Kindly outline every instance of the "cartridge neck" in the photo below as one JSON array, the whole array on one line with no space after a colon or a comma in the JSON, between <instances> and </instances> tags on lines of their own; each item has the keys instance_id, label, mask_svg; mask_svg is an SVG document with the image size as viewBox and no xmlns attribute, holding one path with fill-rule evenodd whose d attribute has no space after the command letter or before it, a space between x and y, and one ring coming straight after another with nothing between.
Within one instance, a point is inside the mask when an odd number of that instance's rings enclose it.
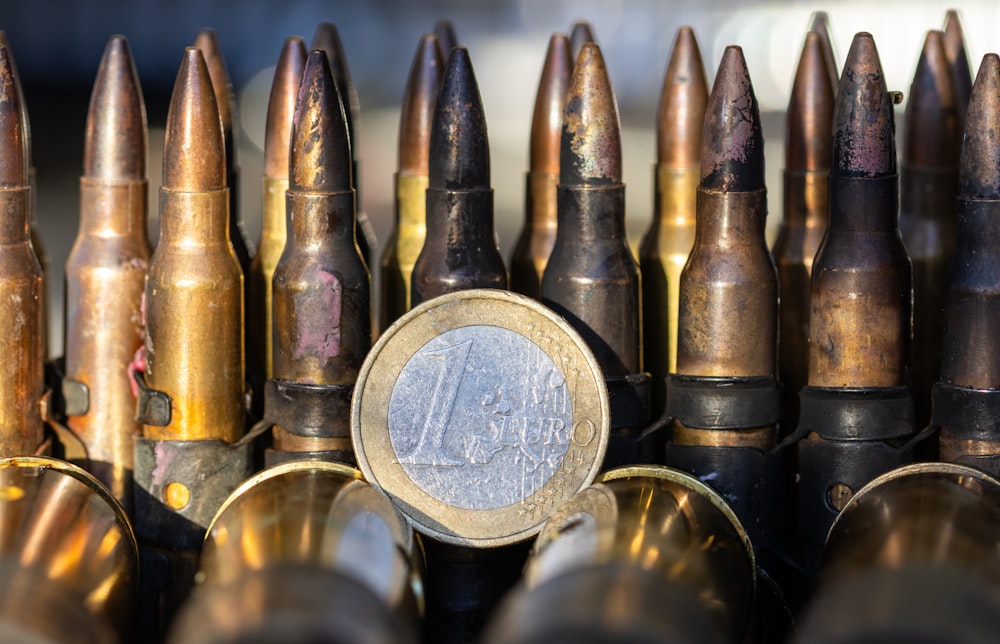
<instances>
[{"instance_id":1,"label":"cartridge neck","mask_svg":"<svg viewBox=\"0 0 1000 644\"><path fill-rule=\"evenodd\" d=\"M30 189L25 186L16 188L0 188L0 244L11 244L27 242L29 238Z\"/></svg>"},{"instance_id":2,"label":"cartridge neck","mask_svg":"<svg viewBox=\"0 0 1000 644\"><path fill-rule=\"evenodd\" d=\"M923 220L939 221L953 227L955 207L955 200L958 190L958 166L939 168L926 168L902 165L900 177L900 197L901 217Z\"/></svg>"},{"instance_id":3,"label":"cartridge neck","mask_svg":"<svg viewBox=\"0 0 1000 644\"><path fill-rule=\"evenodd\" d=\"M697 193L697 216L695 245L720 245L725 246L765 244L766 202L766 190L762 189L750 192L721 192L699 187Z\"/></svg>"},{"instance_id":4,"label":"cartridge neck","mask_svg":"<svg viewBox=\"0 0 1000 644\"><path fill-rule=\"evenodd\" d=\"M625 185L618 185L594 187L558 186L558 238L565 243L568 239L575 243L582 243L602 241L626 242L625 215L624 203L625 193Z\"/></svg>"},{"instance_id":5,"label":"cartridge neck","mask_svg":"<svg viewBox=\"0 0 1000 644\"><path fill-rule=\"evenodd\" d=\"M207 246L230 244L229 231L229 188L200 192L183 192L160 188L160 237L161 243L180 245Z\"/></svg>"},{"instance_id":6,"label":"cartridge neck","mask_svg":"<svg viewBox=\"0 0 1000 644\"><path fill-rule=\"evenodd\" d=\"M426 216L427 222L425 246L452 249L490 247L496 247L494 227L493 188L470 190L447 190L428 188L426 199Z\"/></svg>"},{"instance_id":7,"label":"cartridge neck","mask_svg":"<svg viewBox=\"0 0 1000 644\"><path fill-rule=\"evenodd\" d=\"M654 169L654 206L652 226L656 228L693 228L695 224L696 198L698 185L700 180L700 167L682 168L673 168L656 165Z\"/></svg>"},{"instance_id":8,"label":"cartridge neck","mask_svg":"<svg viewBox=\"0 0 1000 644\"><path fill-rule=\"evenodd\" d=\"M353 190L336 193L313 193L290 191L287 196L287 226L288 234L286 247L305 248L314 248L334 246L357 249L356 230L354 221L355 195Z\"/></svg>"},{"instance_id":9,"label":"cartridge neck","mask_svg":"<svg viewBox=\"0 0 1000 644\"><path fill-rule=\"evenodd\" d=\"M148 184L146 180L111 181L81 177L80 181L81 199L79 236L110 237L130 237L134 235L145 238Z\"/></svg>"},{"instance_id":10,"label":"cartridge neck","mask_svg":"<svg viewBox=\"0 0 1000 644\"><path fill-rule=\"evenodd\" d=\"M891 232L898 231L899 206L898 191L898 176L894 174L878 178L844 177L831 174L829 181L830 212L828 226L829 232Z\"/></svg>"},{"instance_id":11,"label":"cartridge neck","mask_svg":"<svg viewBox=\"0 0 1000 644\"><path fill-rule=\"evenodd\" d=\"M556 173L528 172L526 176L526 192L527 196L525 214L525 227L535 230L555 230L557 226L557 189L560 176Z\"/></svg>"}]
</instances>

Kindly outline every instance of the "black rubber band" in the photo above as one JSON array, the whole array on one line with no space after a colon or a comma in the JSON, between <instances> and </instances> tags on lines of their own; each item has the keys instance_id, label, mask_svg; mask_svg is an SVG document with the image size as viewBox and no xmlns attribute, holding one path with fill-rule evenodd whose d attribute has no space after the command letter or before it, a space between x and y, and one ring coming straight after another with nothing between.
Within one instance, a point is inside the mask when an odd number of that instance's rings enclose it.
<instances>
[{"instance_id":1,"label":"black rubber band","mask_svg":"<svg viewBox=\"0 0 1000 644\"><path fill-rule=\"evenodd\" d=\"M310 438L342 438L350 436L350 423L348 422L354 385L310 385L275 379L266 381L264 392L264 417L267 422L279 426L285 431L293 435Z\"/></svg>"},{"instance_id":2,"label":"black rubber band","mask_svg":"<svg viewBox=\"0 0 1000 644\"><path fill-rule=\"evenodd\" d=\"M650 419L651 377L649 373L640 373L606 379L606 385L608 390L611 415L610 427L612 432L619 429L640 428L648 424Z\"/></svg>"},{"instance_id":3,"label":"black rubber band","mask_svg":"<svg viewBox=\"0 0 1000 644\"><path fill-rule=\"evenodd\" d=\"M882 440L908 437L914 433L914 413L912 391L907 387L863 388L830 388L805 386L800 393L801 407L799 428L816 433L825 439L837 441L863 441Z\"/></svg>"},{"instance_id":4,"label":"black rubber band","mask_svg":"<svg viewBox=\"0 0 1000 644\"><path fill-rule=\"evenodd\" d=\"M932 387L933 426L946 428L950 436L960 439L973 440L1000 441L1000 390L967 388L939 382Z\"/></svg>"},{"instance_id":5,"label":"black rubber band","mask_svg":"<svg viewBox=\"0 0 1000 644\"><path fill-rule=\"evenodd\" d=\"M708 377L671 374L667 376L667 414L688 427L702 429L713 429L726 430L765 427L777 424L781 415L781 386L773 377Z\"/></svg>"}]
</instances>

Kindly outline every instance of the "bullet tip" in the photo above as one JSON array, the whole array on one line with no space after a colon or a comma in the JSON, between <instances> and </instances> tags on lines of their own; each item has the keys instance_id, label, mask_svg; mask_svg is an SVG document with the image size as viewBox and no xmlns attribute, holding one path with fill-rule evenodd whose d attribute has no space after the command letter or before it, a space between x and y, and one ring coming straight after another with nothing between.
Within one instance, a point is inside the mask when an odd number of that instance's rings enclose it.
<instances>
[{"instance_id":1,"label":"bullet tip","mask_svg":"<svg viewBox=\"0 0 1000 644\"><path fill-rule=\"evenodd\" d=\"M288 178L291 128L296 99L307 55L303 38L293 35L285 40L277 64L269 98L266 120L264 150L264 176L275 178Z\"/></svg>"},{"instance_id":2,"label":"bullet tip","mask_svg":"<svg viewBox=\"0 0 1000 644\"><path fill-rule=\"evenodd\" d=\"M458 46L452 49L436 103L430 139L429 186L435 189L455 190L488 188L490 183L489 145L485 115L480 94L468 52L465 47Z\"/></svg>"},{"instance_id":3,"label":"bullet tip","mask_svg":"<svg viewBox=\"0 0 1000 644\"><path fill-rule=\"evenodd\" d=\"M828 74L822 37L814 31L808 31L806 36L794 80L786 118L785 157L786 169L791 172L805 172L829 170L832 157L832 128L835 90Z\"/></svg>"},{"instance_id":4,"label":"bullet tip","mask_svg":"<svg viewBox=\"0 0 1000 644\"><path fill-rule=\"evenodd\" d=\"M114 180L140 180L145 178L147 143L145 110L141 88L128 43L124 36L116 35L110 39L104 51L93 88L88 112L84 150L84 176Z\"/></svg>"},{"instance_id":5,"label":"bullet tip","mask_svg":"<svg viewBox=\"0 0 1000 644\"><path fill-rule=\"evenodd\" d=\"M352 168L350 148L344 106L331 73L326 55L322 50L314 50L307 58L298 93L292 128L289 176L291 189L314 192L342 192L352 189Z\"/></svg>"},{"instance_id":6,"label":"bullet tip","mask_svg":"<svg viewBox=\"0 0 1000 644\"><path fill-rule=\"evenodd\" d=\"M576 61L567 97L561 141L560 183L564 185L616 185L621 183L622 165L621 131L618 108L602 54L598 45L591 42L584 45Z\"/></svg>"},{"instance_id":7,"label":"bullet tip","mask_svg":"<svg viewBox=\"0 0 1000 644\"><path fill-rule=\"evenodd\" d=\"M398 158L400 174L427 177L428 173L430 138L434 109L444 70L444 65L439 44L439 38L432 34L425 34L419 41L409 73L402 103L400 119Z\"/></svg>"},{"instance_id":8,"label":"bullet tip","mask_svg":"<svg viewBox=\"0 0 1000 644\"><path fill-rule=\"evenodd\" d=\"M974 83L967 116L964 141L962 147L960 167L960 195L964 198L994 200L1000 199L1000 128L996 127L1000 120L1000 57L993 53L984 56Z\"/></svg>"},{"instance_id":9,"label":"bullet tip","mask_svg":"<svg viewBox=\"0 0 1000 644\"><path fill-rule=\"evenodd\" d=\"M569 39L565 34L557 33L550 37L542 72L537 91L531 128L530 151L530 172L559 175L560 153L560 144L562 133L562 124L566 98L573 66Z\"/></svg>"},{"instance_id":10,"label":"bullet tip","mask_svg":"<svg viewBox=\"0 0 1000 644\"><path fill-rule=\"evenodd\" d=\"M906 137L904 143L903 162L912 167L956 167L959 154L959 138L956 100L949 66L943 44L943 32L935 30L927 32L911 86L905 112L906 124Z\"/></svg>"},{"instance_id":11,"label":"bullet tip","mask_svg":"<svg viewBox=\"0 0 1000 644\"><path fill-rule=\"evenodd\" d=\"M661 92L657 115L657 162L661 167L682 168L698 167L700 163L702 129L709 91L701 54L693 28L683 25L677 33L668 64Z\"/></svg>"},{"instance_id":12,"label":"bullet tip","mask_svg":"<svg viewBox=\"0 0 1000 644\"><path fill-rule=\"evenodd\" d=\"M846 60L837 93L834 128L834 161L832 173L839 176L872 178L896 174L896 159L894 133L893 97L887 90L883 72L873 37L869 33L861 32L855 36Z\"/></svg>"},{"instance_id":13,"label":"bullet tip","mask_svg":"<svg viewBox=\"0 0 1000 644\"><path fill-rule=\"evenodd\" d=\"M28 185L28 157L26 136L20 91L7 46L0 43L0 145L0 186L21 188Z\"/></svg>"},{"instance_id":14,"label":"bullet tip","mask_svg":"<svg viewBox=\"0 0 1000 644\"><path fill-rule=\"evenodd\" d=\"M162 186L166 189L189 192L197 192L222 189L226 186L226 155L220 116L210 75L201 49L189 46L185 51L174 87L168 112L165 132Z\"/></svg>"},{"instance_id":15,"label":"bullet tip","mask_svg":"<svg viewBox=\"0 0 1000 644\"><path fill-rule=\"evenodd\" d=\"M702 136L701 171L701 187L723 191L753 191L764 188L763 138L758 105L742 49L737 46L727 46L723 55L712 91L709 96Z\"/></svg>"}]
</instances>

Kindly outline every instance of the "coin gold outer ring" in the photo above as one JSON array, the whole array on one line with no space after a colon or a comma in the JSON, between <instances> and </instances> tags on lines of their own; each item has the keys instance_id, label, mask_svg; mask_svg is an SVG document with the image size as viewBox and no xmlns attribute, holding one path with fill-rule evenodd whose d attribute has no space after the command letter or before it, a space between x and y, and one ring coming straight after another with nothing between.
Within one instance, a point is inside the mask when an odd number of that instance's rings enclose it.
<instances>
[{"instance_id":1,"label":"coin gold outer ring","mask_svg":"<svg viewBox=\"0 0 1000 644\"><path fill-rule=\"evenodd\" d=\"M368 481L385 491L419 532L446 543L467 547L488 548L511 544L533 537L556 508L592 482L601 469L609 437L610 404L602 370L583 338L560 316L531 298L507 291L488 289L473 289L443 295L414 308L388 328L369 352L359 373L352 402L351 436L358 465ZM389 401L402 370L417 352L432 340L449 331L466 327L494 327L516 333L534 344L558 366L571 387L572 425L567 450L555 473L528 497L505 506L488 509L465 509L448 503L421 489L403 469L394 450L389 431Z\"/></svg>"}]
</instances>

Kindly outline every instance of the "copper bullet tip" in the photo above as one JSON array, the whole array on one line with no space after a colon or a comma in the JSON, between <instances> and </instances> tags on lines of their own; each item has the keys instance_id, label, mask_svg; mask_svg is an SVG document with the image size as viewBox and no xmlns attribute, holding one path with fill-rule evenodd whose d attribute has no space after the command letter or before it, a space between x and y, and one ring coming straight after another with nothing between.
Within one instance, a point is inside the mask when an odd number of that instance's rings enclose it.
<instances>
[{"instance_id":1,"label":"copper bullet tip","mask_svg":"<svg viewBox=\"0 0 1000 644\"><path fill-rule=\"evenodd\" d=\"M175 83L168 112L165 131L163 171L162 184L163 188L176 191L199 192L224 188L226 184L226 157L221 121L210 76L202 51L195 47L187 47Z\"/></svg>"},{"instance_id":2,"label":"copper bullet tip","mask_svg":"<svg viewBox=\"0 0 1000 644\"><path fill-rule=\"evenodd\" d=\"M896 159L894 135L893 99L887 89L882 68L873 37L868 33L862 32L855 35L846 60L836 99L833 148L834 158L832 174L848 177L878 177L896 174Z\"/></svg>"},{"instance_id":3,"label":"copper bullet tip","mask_svg":"<svg viewBox=\"0 0 1000 644\"><path fill-rule=\"evenodd\" d=\"M944 33L933 30L927 33L910 90L906 110L906 134L903 153L903 162L914 167L953 167L958 163L959 149L959 139L956 101L950 71L943 44Z\"/></svg>"},{"instance_id":4,"label":"copper bullet tip","mask_svg":"<svg viewBox=\"0 0 1000 644\"><path fill-rule=\"evenodd\" d=\"M456 33L452 24L449 20L437 20L434 26L433 33L437 39L437 44L440 49L442 59L446 60L450 53L451 49L458 45Z\"/></svg>"},{"instance_id":5,"label":"copper bullet tip","mask_svg":"<svg viewBox=\"0 0 1000 644\"><path fill-rule=\"evenodd\" d=\"M325 52L328 59L330 72L344 103L347 126L352 146L356 144L355 135L355 125L360 109L360 105L356 89L351 80L344 51L336 26L328 21L317 26L309 51L320 50ZM352 158L356 158L357 150L352 148Z\"/></svg>"},{"instance_id":6,"label":"copper bullet tip","mask_svg":"<svg viewBox=\"0 0 1000 644\"><path fill-rule=\"evenodd\" d=\"M226 157L230 165L235 165L235 149L233 137L233 130L235 118L235 96L215 32L211 29L202 29L197 35L193 46L201 50L209 73L222 123Z\"/></svg>"},{"instance_id":7,"label":"copper bullet tip","mask_svg":"<svg viewBox=\"0 0 1000 644\"><path fill-rule=\"evenodd\" d=\"M713 88L708 100L702 136L701 159L701 188L731 192L747 192L764 188L764 145L758 105L742 50L739 46L728 46L724 52Z\"/></svg>"},{"instance_id":8,"label":"copper bullet tip","mask_svg":"<svg viewBox=\"0 0 1000 644\"><path fill-rule=\"evenodd\" d=\"M806 37L793 84L786 120L785 155L786 170L793 172L825 171L830 169L832 157L832 130L835 89L828 72L822 39L816 31L809 31Z\"/></svg>"},{"instance_id":9,"label":"copper bullet tip","mask_svg":"<svg viewBox=\"0 0 1000 644\"><path fill-rule=\"evenodd\" d=\"M489 145L485 115L476 79L467 49L461 46L452 49L438 98L433 119L430 143L429 188L457 190L489 188L490 184Z\"/></svg>"},{"instance_id":10,"label":"copper bullet tip","mask_svg":"<svg viewBox=\"0 0 1000 644\"><path fill-rule=\"evenodd\" d=\"M677 32L661 93L657 116L657 161L660 166L679 169L699 166L700 161L702 129L709 90L699 47L693 29L683 25Z\"/></svg>"},{"instance_id":11,"label":"copper bullet tip","mask_svg":"<svg viewBox=\"0 0 1000 644\"><path fill-rule=\"evenodd\" d=\"M285 40L276 68L269 98L266 121L264 149L264 173L267 178L288 178L291 123L295 108L296 99L307 56L303 39L294 35Z\"/></svg>"},{"instance_id":12,"label":"copper bullet tip","mask_svg":"<svg viewBox=\"0 0 1000 644\"><path fill-rule=\"evenodd\" d=\"M824 58L824 63L828 71L829 77L835 92L839 82L839 72L837 67L835 51L833 44L830 26L829 15L824 11L817 11L812 14L810 22L810 31L815 33L820 37Z\"/></svg>"},{"instance_id":13,"label":"copper bullet tip","mask_svg":"<svg viewBox=\"0 0 1000 644\"><path fill-rule=\"evenodd\" d=\"M24 120L25 144L26 152L27 156L26 167L31 168L32 165L31 158L32 151L31 146L31 131L30 120L26 105L24 92L21 86L20 79L17 69L16 62L8 42L5 31L0 30L0 44L7 48L7 58L12 71L15 84L21 105L21 115Z\"/></svg>"},{"instance_id":14,"label":"copper bullet tip","mask_svg":"<svg viewBox=\"0 0 1000 644\"><path fill-rule=\"evenodd\" d=\"M584 45L576 62L567 98L561 141L560 184L566 186L598 184L616 185L621 183L622 163L621 131L618 107L600 48L592 42Z\"/></svg>"},{"instance_id":15,"label":"copper bullet tip","mask_svg":"<svg viewBox=\"0 0 1000 644\"><path fill-rule=\"evenodd\" d=\"M1000 58L997 54L991 53L984 56L972 89L960 164L960 196L966 199L1000 200L1000 129L997 125L1000 121Z\"/></svg>"},{"instance_id":16,"label":"copper bullet tip","mask_svg":"<svg viewBox=\"0 0 1000 644\"><path fill-rule=\"evenodd\" d=\"M28 154L22 102L19 87L6 45L0 45L0 140L3 152L0 156L0 187L11 187L20 188L28 185Z\"/></svg>"},{"instance_id":17,"label":"copper bullet tip","mask_svg":"<svg viewBox=\"0 0 1000 644\"><path fill-rule=\"evenodd\" d=\"M571 46L572 60L576 61L584 45L588 43L597 43L592 28L589 22L584 20L578 20L572 24L570 32L570 42Z\"/></svg>"},{"instance_id":18,"label":"copper bullet tip","mask_svg":"<svg viewBox=\"0 0 1000 644\"><path fill-rule=\"evenodd\" d=\"M117 34L109 40L102 57L93 89L88 112L84 147L84 177L115 180L143 180L146 173L146 117L141 88L127 39Z\"/></svg>"},{"instance_id":19,"label":"copper bullet tip","mask_svg":"<svg viewBox=\"0 0 1000 644\"><path fill-rule=\"evenodd\" d=\"M947 11L944 29L944 50L950 67L953 87L955 92L959 122L959 132L962 130L972 88L972 71L964 39L963 30L960 23L958 12L953 9Z\"/></svg>"},{"instance_id":20,"label":"copper bullet tip","mask_svg":"<svg viewBox=\"0 0 1000 644\"><path fill-rule=\"evenodd\" d=\"M557 33L552 35L549 42L540 82L537 91L531 128L530 163L530 172L558 175L559 170L563 115L573 64L569 39L566 35Z\"/></svg>"},{"instance_id":21,"label":"copper bullet tip","mask_svg":"<svg viewBox=\"0 0 1000 644\"><path fill-rule=\"evenodd\" d=\"M444 71L444 64L439 46L439 39L434 35L429 34L421 37L411 66L401 108L398 152L399 174L427 177L429 171L428 163L429 159L430 135L435 104Z\"/></svg>"},{"instance_id":22,"label":"copper bullet tip","mask_svg":"<svg viewBox=\"0 0 1000 644\"><path fill-rule=\"evenodd\" d=\"M289 176L291 190L331 193L347 191L352 188L352 167L344 106L334 81L324 52L315 50L310 53L305 66L298 94L292 128Z\"/></svg>"}]
</instances>

